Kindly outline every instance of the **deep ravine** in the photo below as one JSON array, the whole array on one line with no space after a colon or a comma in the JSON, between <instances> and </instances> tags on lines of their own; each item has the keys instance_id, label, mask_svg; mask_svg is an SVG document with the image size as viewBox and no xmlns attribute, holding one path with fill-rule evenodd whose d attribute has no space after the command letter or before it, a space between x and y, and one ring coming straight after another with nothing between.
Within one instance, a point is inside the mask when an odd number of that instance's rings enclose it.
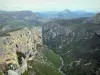
<instances>
[{"instance_id":1,"label":"deep ravine","mask_svg":"<svg viewBox=\"0 0 100 75\"><path fill-rule=\"evenodd\" d=\"M58 54L59 58L60 56L61 61L61 65L59 69L59 72L63 74L63 75L67 75L61 70L64 65L64 62L61 56Z\"/></svg>"}]
</instances>

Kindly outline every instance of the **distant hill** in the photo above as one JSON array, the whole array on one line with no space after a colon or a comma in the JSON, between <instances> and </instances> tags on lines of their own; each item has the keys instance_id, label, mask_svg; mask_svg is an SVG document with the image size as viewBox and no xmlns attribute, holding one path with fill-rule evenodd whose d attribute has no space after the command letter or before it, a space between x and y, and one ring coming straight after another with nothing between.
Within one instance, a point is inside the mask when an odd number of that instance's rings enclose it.
<instances>
[{"instance_id":1,"label":"distant hill","mask_svg":"<svg viewBox=\"0 0 100 75\"><path fill-rule=\"evenodd\" d=\"M31 11L27 11L29 10L25 11L0 11L0 26L7 26L8 25L14 27L19 27L26 26L37 25L41 24L42 21L39 20L42 19Z\"/></svg>"},{"instance_id":2,"label":"distant hill","mask_svg":"<svg viewBox=\"0 0 100 75\"><path fill-rule=\"evenodd\" d=\"M56 13L57 18L61 18L68 19L77 18L78 14L73 12L68 9L67 9L63 11L57 14Z\"/></svg>"},{"instance_id":3,"label":"distant hill","mask_svg":"<svg viewBox=\"0 0 100 75\"><path fill-rule=\"evenodd\" d=\"M29 21L34 20L40 19L39 18L39 16L38 16L31 11L12 11L8 12L4 11L0 11L0 23L1 21L4 22L2 21L15 20L31 20Z\"/></svg>"},{"instance_id":4,"label":"distant hill","mask_svg":"<svg viewBox=\"0 0 100 75\"><path fill-rule=\"evenodd\" d=\"M17 29L22 28L27 26L28 27L34 26L42 24L42 21L40 17L35 14L31 11L0 11L0 33L3 34L7 32L9 32L9 30L12 31Z\"/></svg>"},{"instance_id":5,"label":"distant hill","mask_svg":"<svg viewBox=\"0 0 100 75\"><path fill-rule=\"evenodd\" d=\"M96 33L100 35L100 13L97 13L96 15L87 19L82 23L85 24L93 29Z\"/></svg>"}]
</instances>

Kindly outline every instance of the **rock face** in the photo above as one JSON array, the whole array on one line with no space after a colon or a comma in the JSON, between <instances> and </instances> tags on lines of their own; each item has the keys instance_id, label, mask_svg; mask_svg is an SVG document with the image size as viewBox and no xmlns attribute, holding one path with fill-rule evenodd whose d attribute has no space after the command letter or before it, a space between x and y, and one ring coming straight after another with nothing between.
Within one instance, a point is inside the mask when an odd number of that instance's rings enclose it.
<instances>
[{"instance_id":1,"label":"rock face","mask_svg":"<svg viewBox=\"0 0 100 75\"><path fill-rule=\"evenodd\" d=\"M0 68L1 66L0 70L7 72L7 70L12 70L20 74L17 74L20 75L22 73L24 73L27 69L27 61L32 57L34 58L31 58L35 60L37 57L35 56L39 56L36 54L42 51L38 50L38 47L42 47L42 28L40 27L34 27L32 28L24 28L17 31L9 32L10 33L7 33L11 35L7 36L0 37ZM8 73L13 73L12 71L8 71ZM10 75L15 75L15 73L13 74L7 74ZM7 67L3 69L2 67Z\"/></svg>"}]
</instances>

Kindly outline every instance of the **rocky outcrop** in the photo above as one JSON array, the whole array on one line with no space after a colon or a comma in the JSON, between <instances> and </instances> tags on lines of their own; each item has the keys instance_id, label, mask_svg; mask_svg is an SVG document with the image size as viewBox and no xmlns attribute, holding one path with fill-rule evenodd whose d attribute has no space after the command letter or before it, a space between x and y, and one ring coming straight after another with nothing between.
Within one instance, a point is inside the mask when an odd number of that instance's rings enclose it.
<instances>
[{"instance_id":1,"label":"rocky outcrop","mask_svg":"<svg viewBox=\"0 0 100 75\"><path fill-rule=\"evenodd\" d=\"M35 27L31 28L25 28L15 31L7 33L10 35L8 36L6 36L0 37L0 70L1 70L5 73L7 73L8 70L8 75L21 75L21 73L24 73L27 69L28 65L27 67L27 62L30 58L35 60L36 58L37 60L38 54L39 53L41 53L41 50L37 49L42 47L42 28L40 27Z\"/></svg>"},{"instance_id":2,"label":"rocky outcrop","mask_svg":"<svg viewBox=\"0 0 100 75\"><path fill-rule=\"evenodd\" d=\"M49 22L51 23L46 24L42 27L43 29L43 40L44 44L49 45L47 46L56 48L61 47L61 46L64 42L68 42L69 38L70 36L70 38L73 37L74 33L73 35L72 31L67 28L60 25L60 24L53 22ZM51 43L52 43L52 44L51 45Z\"/></svg>"}]
</instances>

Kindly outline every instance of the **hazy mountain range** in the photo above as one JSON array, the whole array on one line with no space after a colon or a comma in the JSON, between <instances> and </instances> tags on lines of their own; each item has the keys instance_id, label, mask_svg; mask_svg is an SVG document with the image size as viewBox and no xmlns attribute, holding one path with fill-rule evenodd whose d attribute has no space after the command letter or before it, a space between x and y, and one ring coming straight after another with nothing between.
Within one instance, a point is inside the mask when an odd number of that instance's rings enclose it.
<instances>
[{"instance_id":1,"label":"hazy mountain range","mask_svg":"<svg viewBox=\"0 0 100 75\"><path fill-rule=\"evenodd\" d=\"M58 19L56 18L63 19L70 19L75 18L86 17L90 17L94 15L96 13L82 11L71 11L68 9L67 9L63 11L52 11L48 12L50 11L46 12L38 12L34 13L41 17L43 18L54 19Z\"/></svg>"}]
</instances>

